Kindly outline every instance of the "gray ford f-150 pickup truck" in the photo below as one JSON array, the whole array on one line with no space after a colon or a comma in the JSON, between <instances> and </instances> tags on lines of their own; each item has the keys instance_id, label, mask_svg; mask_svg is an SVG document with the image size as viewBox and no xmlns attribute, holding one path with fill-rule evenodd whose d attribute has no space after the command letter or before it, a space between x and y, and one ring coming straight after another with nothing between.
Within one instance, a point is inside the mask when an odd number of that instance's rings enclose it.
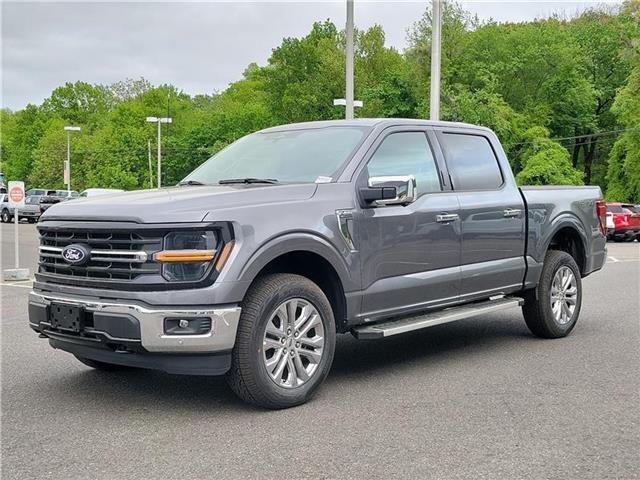
<instances>
[{"instance_id":1,"label":"gray ford f-150 pickup truck","mask_svg":"<svg viewBox=\"0 0 640 480\"><path fill-rule=\"evenodd\" d=\"M29 302L29 323L55 348L71 353L88 366L105 370L135 367L163 370L173 374L226 375L233 390L244 400L272 409L302 404L315 392L330 370L338 333L350 332L360 339L376 339L521 305L527 326L537 336L551 339L566 336L577 323L582 301L581 279L602 267L606 257L605 226L606 209L598 187L517 187L506 156L495 134L486 128L456 123L387 119L299 123L267 129L245 137L219 152L174 187L77 200L52 206L37 225L41 238L39 268Z\"/></svg>"}]
</instances>

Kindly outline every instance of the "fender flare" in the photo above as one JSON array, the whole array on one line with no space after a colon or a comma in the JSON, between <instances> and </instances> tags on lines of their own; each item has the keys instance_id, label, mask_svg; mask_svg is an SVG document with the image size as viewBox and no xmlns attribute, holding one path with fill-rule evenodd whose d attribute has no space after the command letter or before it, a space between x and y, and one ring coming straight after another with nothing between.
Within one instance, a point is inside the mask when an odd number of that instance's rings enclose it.
<instances>
[{"instance_id":1,"label":"fender flare","mask_svg":"<svg viewBox=\"0 0 640 480\"><path fill-rule=\"evenodd\" d=\"M584 257L582 261L586 261L587 245L587 240L588 236L583 224L578 217L571 213L566 213L566 212L553 219L549 226L541 244L543 245L542 254L542 260L549 249L550 244L555 235L563 228L570 228L577 231L579 240L582 248L582 252Z\"/></svg>"},{"instance_id":2,"label":"fender flare","mask_svg":"<svg viewBox=\"0 0 640 480\"><path fill-rule=\"evenodd\" d=\"M355 287L354 281L351 277L347 263L344 258L333 244L325 238L311 232L289 232L269 239L257 249L241 268L238 280L250 284L255 279L263 268L273 260L285 254L298 251L309 252L319 255L332 266L341 281L343 289L346 293Z\"/></svg>"}]
</instances>

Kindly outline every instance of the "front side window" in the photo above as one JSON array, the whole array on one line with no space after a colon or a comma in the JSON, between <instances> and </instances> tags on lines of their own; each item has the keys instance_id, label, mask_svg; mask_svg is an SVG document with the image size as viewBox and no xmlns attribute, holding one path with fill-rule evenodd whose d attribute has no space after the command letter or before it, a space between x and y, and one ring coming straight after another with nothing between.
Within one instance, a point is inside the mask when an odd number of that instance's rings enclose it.
<instances>
[{"instance_id":1,"label":"front side window","mask_svg":"<svg viewBox=\"0 0 640 480\"><path fill-rule=\"evenodd\" d=\"M495 155L487 138L481 135L442 133L441 141L454 189L459 190L496 190L503 184L503 178Z\"/></svg>"},{"instance_id":2,"label":"front side window","mask_svg":"<svg viewBox=\"0 0 640 480\"><path fill-rule=\"evenodd\" d=\"M249 135L235 142L212 157L185 178L182 182L193 181L208 184L214 184L223 180L248 178L269 179L284 183L313 183L320 177L332 177L351 156L370 131L370 127L326 127L270 132L261 132Z\"/></svg>"},{"instance_id":3,"label":"front side window","mask_svg":"<svg viewBox=\"0 0 640 480\"><path fill-rule=\"evenodd\" d=\"M388 135L375 152L367 165L369 177L414 175L416 179L418 194L442 191L437 167L425 134L421 132L399 132Z\"/></svg>"}]
</instances>

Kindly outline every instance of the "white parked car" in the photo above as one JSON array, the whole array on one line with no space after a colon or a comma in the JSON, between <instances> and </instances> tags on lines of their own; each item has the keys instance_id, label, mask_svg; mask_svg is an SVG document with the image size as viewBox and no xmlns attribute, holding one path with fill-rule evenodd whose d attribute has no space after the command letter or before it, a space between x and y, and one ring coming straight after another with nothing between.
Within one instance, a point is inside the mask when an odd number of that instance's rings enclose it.
<instances>
[{"instance_id":1,"label":"white parked car","mask_svg":"<svg viewBox=\"0 0 640 480\"><path fill-rule=\"evenodd\" d=\"M90 188L85 190L80 193L80 197L92 197L110 194L125 192L121 189L101 188Z\"/></svg>"}]
</instances>

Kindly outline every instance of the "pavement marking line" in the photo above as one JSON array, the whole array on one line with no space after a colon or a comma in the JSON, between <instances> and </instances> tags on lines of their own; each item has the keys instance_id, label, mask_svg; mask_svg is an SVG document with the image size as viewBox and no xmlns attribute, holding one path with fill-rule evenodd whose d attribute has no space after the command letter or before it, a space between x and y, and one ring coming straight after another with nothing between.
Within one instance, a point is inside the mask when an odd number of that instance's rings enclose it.
<instances>
[{"instance_id":1,"label":"pavement marking line","mask_svg":"<svg viewBox=\"0 0 640 480\"><path fill-rule=\"evenodd\" d=\"M29 288L29 289L33 288L33 284L29 281L28 280L29 284L22 284L25 282L17 282L13 283L7 282L0 282L0 286L20 287L21 288Z\"/></svg>"},{"instance_id":2,"label":"pavement marking line","mask_svg":"<svg viewBox=\"0 0 640 480\"><path fill-rule=\"evenodd\" d=\"M616 263L614 262L618 262L620 261L616 258L612 256L608 256L608 260L609 258L612 262Z\"/></svg>"}]
</instances>

